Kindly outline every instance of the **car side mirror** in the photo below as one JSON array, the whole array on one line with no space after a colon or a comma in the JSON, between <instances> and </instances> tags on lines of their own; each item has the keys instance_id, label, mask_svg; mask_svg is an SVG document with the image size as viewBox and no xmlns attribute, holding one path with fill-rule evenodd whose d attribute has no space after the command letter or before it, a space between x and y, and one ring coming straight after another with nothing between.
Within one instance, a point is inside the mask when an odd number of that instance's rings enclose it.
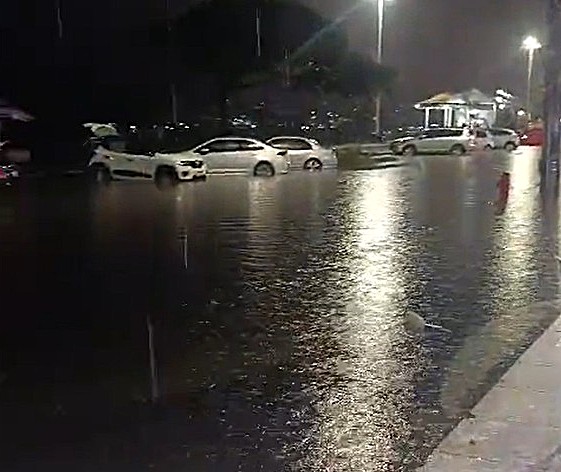
<instances>
[{"instance_id":1,"label":"car side mirror","mask_svg":"<svg viewBox=\"0 0 561 472\"><path fill-rule=\"evenodd\" d=\"M201 148L203 149L200 149L196 152L199 153L201 155L206 155L210 153L210 149L206 148Z\"/></svg>"}]
</instances>

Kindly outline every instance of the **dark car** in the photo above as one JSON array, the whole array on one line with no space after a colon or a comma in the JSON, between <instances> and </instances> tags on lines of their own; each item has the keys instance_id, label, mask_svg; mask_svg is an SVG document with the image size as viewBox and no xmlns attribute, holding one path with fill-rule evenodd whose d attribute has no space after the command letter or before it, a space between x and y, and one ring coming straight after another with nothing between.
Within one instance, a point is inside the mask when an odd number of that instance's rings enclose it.
<instances>
[{"instance_id":1,"label":"dark car","mask_svg":"<svg viewBox=\"0 0 561 472\"><path fill-rule=\"evenodd\" d=\"M20 173L16 166L9 164L0 164L0 185L9 185L19 178Z\"/></svg>"}]
</instances>

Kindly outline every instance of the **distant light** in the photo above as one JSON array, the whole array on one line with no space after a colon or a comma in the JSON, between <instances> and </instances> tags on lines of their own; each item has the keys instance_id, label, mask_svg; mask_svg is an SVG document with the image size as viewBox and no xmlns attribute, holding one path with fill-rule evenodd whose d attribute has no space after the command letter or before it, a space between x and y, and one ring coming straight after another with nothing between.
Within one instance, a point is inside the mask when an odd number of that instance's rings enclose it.
<instances>
[{"instance_id":1,"label":"distant light","mask_svg":"<svg viewBox=\"0 0 561 472\"><path fill-rule=\"evenodd\" d=\"M500 111L501 110L503 110L507 107L506 106L504 103L500 103L498 107Z\"/></svg>"},{"instance_id":2,"label":"distant light","mask_svg":"<svg viewBox=\"0 0 561 472\"><path fill-rule=\"evenodd\" d=\"M521 117L521 116L525 116L526 114L525 110L521 109L519 111L518 109L517 115Z\"/></svg>"},{"instance_id":3,"label":"distant light","mask_svg":"<svg viewBox=\"0 0 561 472\"><path fill-rule=\"evenodd\" d=\"M522 48L529 51L534 51L542 48L542 44L540 42L536 37L532 36L527 36L524 40L522 44Z\"/></svg>"}]
</instances>

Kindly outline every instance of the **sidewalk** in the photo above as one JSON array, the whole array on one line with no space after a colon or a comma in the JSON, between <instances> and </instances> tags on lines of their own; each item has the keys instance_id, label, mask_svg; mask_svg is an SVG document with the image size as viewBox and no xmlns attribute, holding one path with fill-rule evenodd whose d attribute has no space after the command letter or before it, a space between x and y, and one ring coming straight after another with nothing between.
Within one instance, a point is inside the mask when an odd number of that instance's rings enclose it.
<instances>
[{"instance_id":1,"label":"sidewalk","mask_svg":"<svg viewBox=\"0 0 561 472\"><path fill-rule=\"evenodd\" d=\"M561 472L561 316L520 358L507 372L498 383L472 410L472 418L463 420L440 445L433 453L424 467L420 468L418 472L519 472Z\"/></svg>"}]
</instances>

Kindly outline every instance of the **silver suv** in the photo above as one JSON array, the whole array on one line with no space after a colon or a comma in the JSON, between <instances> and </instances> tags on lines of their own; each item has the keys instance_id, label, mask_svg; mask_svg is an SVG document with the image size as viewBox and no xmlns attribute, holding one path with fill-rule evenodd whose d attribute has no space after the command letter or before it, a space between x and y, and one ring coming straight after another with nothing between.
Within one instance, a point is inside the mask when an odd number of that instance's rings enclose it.
<instances>
[{"instance_id":1,"label":"silver suv","mask_svg":"<svg viewBox=\"0 0 561 472\"><path fill-rule=\"evenodd\" d=\"M515 130L503 128L490 128L489 132L494 141L494 147L497 149L504 149L508 152L511 152L518 148L520 144L520 139Z\"/></svg>"},{"instance_id":2,"label":"silver suv","mask_svg":"<svg viewBox=\"0 0 561 472\"><path fill-rule=\"evenodd\" d=\"M494 148L492 139L485 130L479 129L474 131L466 128L435 128L433 129L426 129L416 136L406 137L394 140L390 146L390 150L395 154L401 154L410 156L418 153L423 154L445 154L462 155L470 150L477 149L490 149Z\"/></svg>"}]
</instances>

